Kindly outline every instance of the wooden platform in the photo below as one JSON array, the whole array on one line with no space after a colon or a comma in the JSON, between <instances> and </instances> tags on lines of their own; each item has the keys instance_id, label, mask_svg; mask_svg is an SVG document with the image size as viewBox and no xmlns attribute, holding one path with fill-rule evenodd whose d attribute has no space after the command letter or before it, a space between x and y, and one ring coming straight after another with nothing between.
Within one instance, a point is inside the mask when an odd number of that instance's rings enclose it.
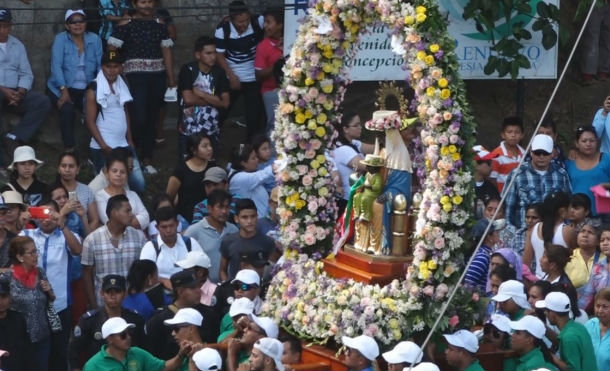
<instances>
[{"instance_id":1,"label":"wooden platform","mask_svg":"<svg viewBox=\"0 0 610 371\"><path fill-rule=\"evenodd\" d=\"M304 341L302 349L302 363L307 364L314 364L327 365L328 368L319 368L316 370L344 371L348 371L348 369L344 362L345 355L341 354L338 358L336 355L336 351L319 345L307 345Z\"/></svg>"},{"instance_id":2,"label":"wooden platform","mask_svg":"<svg viewBox=\"0 0 610 371\"><path fill-rule=\"evenodd\" d=\"M330 275L336 278L351 278L357 281L369 284L378 284L382 286L388 284L395 279L404 278L408 267L412 260L412 257L378 256L364 253L354 249L350 246L346 245L343 249L338 252L335 258L331 259L324 259L324 269Z\"/></svg>"}]
</instances>

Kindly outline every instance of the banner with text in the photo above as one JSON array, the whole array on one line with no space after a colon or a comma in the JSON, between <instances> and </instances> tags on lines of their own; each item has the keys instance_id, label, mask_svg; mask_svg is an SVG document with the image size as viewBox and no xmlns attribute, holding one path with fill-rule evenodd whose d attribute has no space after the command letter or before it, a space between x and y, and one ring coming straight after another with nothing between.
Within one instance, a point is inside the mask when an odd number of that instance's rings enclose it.
<instances>
[{"instance_id":1,"label":"banner with text","mask_svg":"<svg viewBox=\"0 0 610 371\"><path fill-rule=\"evenodd\" d=\"M368 33L361 36L359 43L355 45L358 50L353 60L346 61L349 78L354 81L401 80L407 77L407 73L402 68L404 61L402 57L392 52L390 45L390 36L385 25L379 24L368 29ZM463 8L469 0L439 0L439 7L449 13L449 33L456 36L456 47L455 51L460 65L460 74L463 79L498 79L497 74L486 76L483 70L488 58L492 54L491 45L487 37L476 31L474 21L466 21L462 18ZM520 77L528 79L549 79L556 78L557 70L557 45L547 51L542 47L540 33L531 31L531 27L534 17L520 16L512 22L524 21L524 27L532 33L532 40L524 41L524 53L528 58L532 66L530 69L520 69ZM285 13L284 42L285 52L288 53L294 42L301 19L307 14L308 0L285 0ZM531 0L533 12L535 12L537 2L542 0ZM552 0L548 2L558 6L558 0ZM504 25L497 23L496 28L501 30Z\"/></svg>"}]
</instances>

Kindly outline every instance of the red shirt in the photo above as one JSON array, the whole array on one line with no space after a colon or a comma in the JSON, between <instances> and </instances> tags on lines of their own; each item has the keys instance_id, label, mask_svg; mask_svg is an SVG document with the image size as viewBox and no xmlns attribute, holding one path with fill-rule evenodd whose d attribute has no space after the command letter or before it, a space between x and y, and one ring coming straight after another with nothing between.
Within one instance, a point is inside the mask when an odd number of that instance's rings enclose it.
<instances>
[{"instance_id":1,"label":"red shirt","mask_svg":"<svg viewBox=\"0 0 610 371\"><path fill-rule=\"evenodd\" d=\"M283 50L277 47L277 40L269 38L265 38L257 46L254 64L255 70L261 70L273 66L277 60L283 56ZM261 95L278 87L274 78L271 76L261 82Z\"/></svg>"}]
</instances>

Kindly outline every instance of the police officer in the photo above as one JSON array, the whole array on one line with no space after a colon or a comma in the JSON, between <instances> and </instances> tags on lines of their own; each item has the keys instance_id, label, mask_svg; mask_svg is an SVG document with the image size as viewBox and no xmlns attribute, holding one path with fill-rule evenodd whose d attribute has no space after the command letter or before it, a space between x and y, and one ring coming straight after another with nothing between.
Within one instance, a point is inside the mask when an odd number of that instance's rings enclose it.
<instances>
[{"instance_id":1,"label":"police officer","mask_svg":"<svg viewBox=\"0 0 610 371\"><path fill-rule=\"evenodd\" d=\"M215 343L219 333L219 326L220 320L213 307L205 306L200 303L202 282L196 275L193 269L188 269L174 274L170 277L171 284L174 291L175 302L156 311L154 315L146 322L145 331L146 337L145 348L156 357L164 360L168 360L175 356L179 349L179 347L172 335L172 328L165 325L163 321L173 318L180 308L194 308L202 314L203 318L203 324L199 329L200 335L203 342L211 343Z\"/></svg>"},{"instance_id":2,"label":"police officer","mask_svg":"<svg viewBox=\"0 0 610 371\"><path fill-rule=\"evenodd\" d=\"M136 327L133 329L132 342L134 346L141 346L144 338L144 320L134 311L122 307L122 303L126 293L126 281L123 276L111 274L104 277L102 283L101 296L105 305L102 308L88 311L82 316L74 330L69 343L69 359L72 370L78 370L82 369L83 361L86 361L99 351L104 343L101 330L103 324L108 318L115 317L122 317L126 322L135 324Z\"/></svg>"}]
</instances>

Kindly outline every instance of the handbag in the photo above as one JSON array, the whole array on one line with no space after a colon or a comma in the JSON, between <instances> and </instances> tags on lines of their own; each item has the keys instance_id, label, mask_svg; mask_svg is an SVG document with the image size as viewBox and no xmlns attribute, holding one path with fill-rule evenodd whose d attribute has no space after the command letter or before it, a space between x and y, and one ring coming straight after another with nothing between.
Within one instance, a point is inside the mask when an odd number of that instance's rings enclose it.
<instances>
[{"instance_id":1,"label":"handbag","mask_svg":"<svg viewBox=\"0 0 610 371\"><path fill-rule=\"evenodd\" d=\"M49 300L47 301L47 305L46 312L50 327L52 333L58 333L62 331L62 326L61 321L55 309L54 308L53 303Z\"/></svg>"}]
</instances>

